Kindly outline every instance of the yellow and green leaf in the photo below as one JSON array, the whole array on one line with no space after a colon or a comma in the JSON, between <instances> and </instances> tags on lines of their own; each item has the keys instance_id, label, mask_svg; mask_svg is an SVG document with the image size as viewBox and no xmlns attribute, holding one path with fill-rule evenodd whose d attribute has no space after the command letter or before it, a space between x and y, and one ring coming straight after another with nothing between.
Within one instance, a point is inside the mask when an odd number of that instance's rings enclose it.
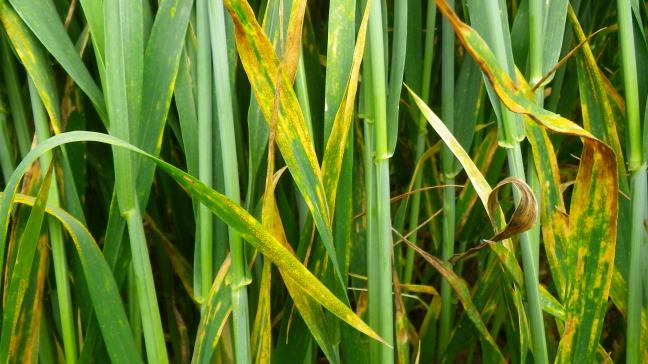
<instances>
[{"instance_id":1,"label":"yellow and green leaf","mask_svg":"<svg viewBox=\"0 0 648 364\"><path fill-rule=\"evenodd\" d=\"M472 28L460 21L443 0L438 0L437 4L453 26L458 38L486 75L500 99L511 111L525 115L527 123L534 123L552 132L580 137L583 143L583 149L571 203L566 238L570 245L564 247L566 287L563 303L567 314L564 332L560 342L556 361L561 362L592 362L595 358L610 290L611 280L614 269L614 259L616 236L617 199L609 197L618 195L618 182L616 158L612 149L588 132L572 122L535 104L529 86L520 75L515 82L499 67L495 57L481 37Z\"/></svg>"}]
</instances>

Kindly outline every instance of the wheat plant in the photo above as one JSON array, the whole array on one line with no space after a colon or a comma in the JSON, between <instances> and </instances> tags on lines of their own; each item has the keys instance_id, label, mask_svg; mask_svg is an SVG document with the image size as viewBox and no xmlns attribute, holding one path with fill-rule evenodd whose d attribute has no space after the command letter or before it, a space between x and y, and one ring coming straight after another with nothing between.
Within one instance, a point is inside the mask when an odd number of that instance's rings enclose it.
<instances>
[{"instance_id":1,"label":"wheat plant","mask_svg":"<svg viewBox=\"0 0 648 364\"><path fill-rule=\"evenodd\" d=\"M639 0L328 0L0 0L0 362L5 363L458 363L648 363L648 5Z\"/></svg>"}]
</instances>

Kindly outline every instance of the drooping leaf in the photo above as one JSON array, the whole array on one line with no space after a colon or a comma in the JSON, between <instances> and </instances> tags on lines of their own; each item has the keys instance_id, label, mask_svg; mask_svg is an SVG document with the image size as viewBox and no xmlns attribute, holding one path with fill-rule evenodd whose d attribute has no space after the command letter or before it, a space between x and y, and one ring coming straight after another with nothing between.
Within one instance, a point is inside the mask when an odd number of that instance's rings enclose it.
<instances>
[{"instance_id":1,"label":"drooping leaf","mask_svg":"<svg viewBox=\"0 0 648 364\"><path fill-rule=\"evenodd\" d=\"M114 362L140 363L141 359L136 348L117 286L113 278L112 273L94 239L85 226L67 212L58 207L48 205L45 212L56 218L61 223L72 239L81 263L101 332L107 347L110 359ZM20 204L33 205L36 201L33 197L17 194L14 201ZM3 203L7 194L2 194Z\"/></svg>"},{"instance_id":2,"label":"drooping leaf","mask_svg":"<svg viewBox=\"0 0 648 364\"><path fill-rule=\"evenodd\" d=\"M506 231L505 221L501 208L495 206L492 208L488 208L489 197L492 193L492 189L481 172L458 142L439 118L409 87L408 90L422 114L452 152L457 159L462 165L469 179L484 207L496 231ZM501 263L513 280L519 286L524 286L522 272L512 251L510 239L504 239L500 244L487 244L496 254ZM541 304L545 305L556 300L541 286L540 288Z\"/></svg>"},{"instance_id":3,"label":"drooping leaf","mask_svg":"<svg viewBox=\"0 0 648 364\"><path fill-rule=\"evenodd\" d=\"M481 318L481 315L472 302L470 292L466 283L457 275L441 260L427 253L418 246L411 243L405 239L404 241L409 248L413 249L420 255L442 275L447 280L454 290L463 306L467 314L485 341L493 350L497 354L498 362L504 363L504 358L497 345L494 339L489 332Z\"/></svg>"},{"instance_id":4,"label":"drooping leaf","mask_svg":"<svg viewBox=\"0 0 648 364\"><path fill-rule=\"evenodd\" d=\"M558 115L543 109L535 104L528 85L519 74L515 82L499 67L495 57L481 37L471 28L459 20L443 0L436 3L452 24L459 39L487 76L499 98L511 111L525 115L527 122L536 124L553 132L580 137L583 143L583 151L570 208L568 237L571 245L566 248L566 266L570 284L567 288L564 303L567 315L566 326L558 349L557 360L561 362L589 362L595 359L598 341L592 339L600 336L612 279L616 238L618 182L616 160L612 149L575 124Z\"/></svg>"},{"instance_id":5,"label":"drooping leaf","mask_svg":"<svg viewBox=\"0 0 648 364\"><path fill-rule=\"evenodd\" d=\"M10 211L20 180L31 163L44 153L58 146L71 142L88 141L104 143L136 153L153 161L160 168L167 173L194 198L204 204L222 220L231 227L239 231L244 239L275 264L281 270L298 284L309 295L322 306L359 331L376 340L384 343L382 339L347 306L334 295L298 260L280 243L262 225L240 206L179 169L119 139L109 135L93 132L76 131L60 134L44 141L31 151L25 159L18 165L5 189L5 194L1 201L0 210L0 243L5 241Z\"/></svg>"},{"instance_id":6,"label":"drooping leaf","mask_svg":"<svg viewBox=\"0 0 648 364\"><path fill-rule=\"evenodd\" d=\"M248 3L240 0L226 0L225 4L235 24L236 41L238 52L249 79L256 99L267 122L271 122L275 111L274 102L277 84L280 88L276 121L276 140L284 160L288 167L313 216L320 235L329 255L333 261L340 284L343 280L334 247L331 226L331 216L327 202L325 189L322 180L322 175L316 156L313 142L308 133L302 112L291 84L285 74L280 74L279 61L270 42L257 21Z\"/></svg>"}]
</instances>

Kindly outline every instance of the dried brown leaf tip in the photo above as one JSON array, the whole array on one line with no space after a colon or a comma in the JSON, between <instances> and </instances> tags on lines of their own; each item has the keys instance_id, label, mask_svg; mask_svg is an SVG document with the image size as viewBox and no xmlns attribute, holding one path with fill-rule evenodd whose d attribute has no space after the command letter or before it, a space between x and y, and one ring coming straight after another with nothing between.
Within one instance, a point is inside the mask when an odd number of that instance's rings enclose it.
<instances>
[{"instance_id":1,"label":"dried brown leaf tip","mask_svg":"<svg viewBox=\"0 0 648 364\"><path fill-rule=\"evenodd\" d=\"M507 223L504 229L499 232L489 240L496 242L500 241L529 230L536 223L538 212L538 205L532 190L523 180L513 177L509 177L498 183L493 189L488 199L489 216L493 216L499 204L498 193L500 189L509 184L513 186L517 191L517 195L516 199L520 200L510 219Z\"/></svg>"},{"instance_id":2,"label":"dried brown leaf tip","mask_svg":"<svg viewBox=\"0 0 648 364\"><path fill-rule=\"evenodd\" d=\"M538 212L538 205L532 190L523 180L514 177L510 177L503 180L496 185L491 192L488 198L488 208L489 216L494 216L498 213L499 203L499 190L508 185L512 185L517 192L515 193L519 202L510 219L502 230L489 239L485 239L478 245L469 249L462 253L453 255L449 260L450 264L454 264L460 260L468 258L473 256L483 249L494 243L524 232L530 229L536 223Z\"/></svg>"}]
</instances>

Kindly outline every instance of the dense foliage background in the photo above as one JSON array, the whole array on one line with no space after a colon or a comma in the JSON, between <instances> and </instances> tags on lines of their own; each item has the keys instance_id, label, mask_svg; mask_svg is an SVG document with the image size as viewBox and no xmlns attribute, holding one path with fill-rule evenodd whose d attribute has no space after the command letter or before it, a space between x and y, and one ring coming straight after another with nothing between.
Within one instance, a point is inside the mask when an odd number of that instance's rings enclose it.
<instances>
[{"instance_id":1,"label":"dense foliage background","mask_svg":"<svg viewBox=\"0 0 648 364\"><path fill-rule=\"evenodd\" d=\"M393 363L490 362L535 363L648 362L648 190L645 167L648 162L648 3L637 0L437 0L310 0L0 0L0 187L0 283L1 305L0 358L2 362L229 363Z\"/></svg>"}]
</instances>

